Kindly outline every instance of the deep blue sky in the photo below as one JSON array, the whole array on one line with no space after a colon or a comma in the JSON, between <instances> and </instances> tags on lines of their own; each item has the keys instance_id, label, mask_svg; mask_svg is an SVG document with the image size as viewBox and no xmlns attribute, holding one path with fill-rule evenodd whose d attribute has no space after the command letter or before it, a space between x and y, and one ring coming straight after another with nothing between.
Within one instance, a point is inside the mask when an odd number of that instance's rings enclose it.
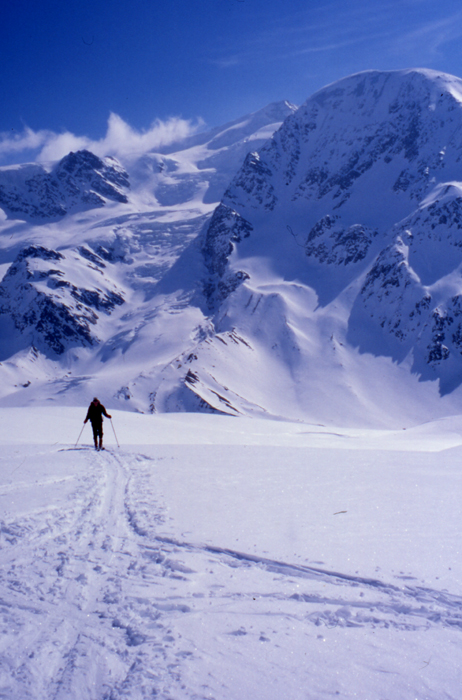
<instances>
[{"instance_id":1,"label":"deep blue sky","mask_svg":"<svg viewBox=\"0 0 462 700\"><path fill-rule=\"evenodd\" d=\"M105 136L109 114L113 111L136 130L147 129L154 120L177 116L188 119L203 118L209 126L218 125L283 98L299 104L320 87L351 73L370 68L386 69L428 67L462 76L462 4L457 0L238 0L3 0L1 4L0 45L2 64L0 75L0 132L18 135L26 126L33 130L67 131L95 139Z\"/></svg>"}]
</instances>

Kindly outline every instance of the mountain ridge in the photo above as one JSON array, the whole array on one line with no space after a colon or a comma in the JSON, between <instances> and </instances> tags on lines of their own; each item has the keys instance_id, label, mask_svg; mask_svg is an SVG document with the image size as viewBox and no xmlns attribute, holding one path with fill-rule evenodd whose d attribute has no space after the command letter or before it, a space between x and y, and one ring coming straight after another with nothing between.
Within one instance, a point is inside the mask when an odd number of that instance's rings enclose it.
<instances>
[{"instance_id":1,"label":"mountain ridge","mask_svg":"<svg viewBox=\"0 0 462 700\"><path fill-rule=\"evenodd\" d=\"M215 260L221 260L215 276L213 293L219 301L217 317L219 329L227 301L219 295L225 285L235 296L237 285L225 284L231 279L242 284L252 298L257 254L270 256L277 277L298 279L316 291L321 307L327 307L354 284L357 288L341 328L336 331L353 348L402 363L413 354L410 370L422 379L439 382L441 394L452 393L461 383L458 310L461 288L459 268L462 258L453 255L460 250L460 200L458 180L462 151L457 135L461 127L462 81L430 71L409 71L386 73L373 71L346 78L314 94L281 127L259 152L249 154L212 217L205 237L204 252L210 256L209 250L215 246ZM409 256L421 275L424 252L428 252L427 269L453 275L450 297L441 296L443 281L435 280L439 294L422 282L409 263ZM235 223L224 232L219 212L226 208ZM206 393L208 369L202 368L193 390L200 391L200 377ZM236 235L236 227L251 232L243 240ZM283 237L287 230L296 246L290 247ZM303 247L306 256L304 270L299 253ZM235 310L237 332L243 325ZM432 235L439 243L430 252ZM251 335L255 338L259 328L252 328ZM269 273L267 264L261 279ZM423 251L418 262L418 247ZM356 124L358 109L362 116ZM369 326L366 340L364 326Z\"/></svg>"},{"instance_id":2,"label":"mountain ridge","mask_svg":"<svg viewBox=\"0 0 462 700\"><path fill-rule=\"evenodd\" d=\"M202 410L328 423L397 425L458 412L461 398L462 366L462 186L460 179L462 159L462 80L425 69L387 72L369 71L348 77L315 93L297 110L283 102L203 135L198 134L174 152L148 153L125 166L132 186L126 202L106 201L104 206L65 216L73 251L63 245L55 251L75 262L83 277L78 286L62 268L39 270L56 305L64 304L75 319L84 318L94 339L63 349L59 382L27 375L30 341L10 357L4 348L1 372L19 379L0 398L3 405L43 400L43 390L52 401L85 402L84 394L109 391L114 404L131 410L154 411ZM53 250L57 232L53 223L30 228L4 223L4 240L10 230L19 230L25 241ZM5 290L8 274L0 287L0 326L20 306L21 288ZM111 292L122 301L103 311Z\"/></svg>"},{"instance_id":3,"label":"mountain ridge","mask_svg":"<svg viewBox=\"0 0 462 700\"><path fill-rule=\"evenodd\" d=\"M6 166L0 169L0 205L7 215L14 219L24 217L31 221L56 220L73 211L91 209L104 206L108 200L126 203L128 199L126 193L130 186L128 175L116 159L111 157L99 158L87 150L71 152L57 163L48 168L38 164L29 164L22 166Z\"/></svg>"}]
</instances>

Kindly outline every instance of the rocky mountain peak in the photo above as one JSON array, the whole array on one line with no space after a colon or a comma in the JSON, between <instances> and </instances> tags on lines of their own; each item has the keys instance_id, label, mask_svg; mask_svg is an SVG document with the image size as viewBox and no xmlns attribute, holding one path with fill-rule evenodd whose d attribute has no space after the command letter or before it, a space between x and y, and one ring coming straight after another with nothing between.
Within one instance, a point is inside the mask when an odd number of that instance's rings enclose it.
<instances>
[{"instance_id":1,"label":"rocky mountain peak","mask_svg":"<svg viewBox=\"0 0 462 700\"><path fill-rule=\"evenodd\" d=\"M73 211L102 207L109 201L124 203L128 202L127 191L130 187L128 174L116 159L108 157L101 159L86 149L75 153L71 152L49 169L37 164L20 167L8 167L0 169L0 206L12 218L24 218L36 221L56 220Z\"/></svg>"},{"instance_id":2,"label":"rocky mountain peak","mask_svg":"<svg viewBox=\"0 0 462 700\"><path fill-rule=\"evenodd\" d=\"M91 346L98 342L97 329L100 314L109 315L118 306L124 303L123 293L108 279L102 278L100 267L94 266L99 257L93 254L92 259L85 250L72 250L64 254L40 245L30 245L21 249L0 284L0 328L4 343L12 342L20 347L31 345L52 356L60 356L71 346ZM16 331L16 339L10 336Z\"/></svg>"},{"instance_id":3,"label":"rocky mountain peak","mask_svg":"<svg viewBox=\"0 0 462 700\"><path fill-rule=\"evenodd\" d=\"M130 188L128 174L114 157L99 158L88 150L83 150L75 152L71 152L59 161L55 169L56 178L64 181L68 175L79 181L88 183L101 194L107 193L107 197L119 201L127 201L126 195L121 190Z\"/></svg>"},{"instance_id":4,"label":"rocky mountain peak","mask_svg":"<svg viewBox=\"0 0 462 700\"><path fill-rule=\"evenodd\" d=\"M264 275L280 279L295 279L305 288L315 290L325 319L330 305L343 296L349 300L343 333L351 346L376 356L388 356L398 363L409 357L412 370L426 380L438 380L443 394L453 391L462 376L462 325L460 314L462 289L461 142L459 136L462 126L462 80L426 69L388 72L369 71L346 78L314 94L288 118L263 147L249 154L228 188L205 233L203 248L208 273L205 289L223 329L232 322L249 324L256 339L259 334L256 323L263 323L256 310L252 321L244 311ZM297 326L281 300L281 311L292 333ZM316 325L317 314L307 311L305 323ZM273 293L284 296L282 283L272 283ZM295 337L291 343L302 352ZM271 335L274 348L279 342Z\"/></svg>"},{"instance_id":5,"label":"rocky mountain peak","mask_svg":"<svg viewBox=\"0 0 462 700\"><path fill-rule=\"evenodd\" d=\"M383 72L372 71L351 76L316 93L288 118L274 135L259 151L250 153L225 193L222 203L253 225L258 212L285 219L281 230L289 226L305 246L307 256L320 257L319 236L332 227L328 222L335 221L336 231L372 231L384 235L396 221L410 214L435 188L459 178L462 146L457 136L462 118L462 80L429 71L409 71Z\"/></svg>"}]
</instances>

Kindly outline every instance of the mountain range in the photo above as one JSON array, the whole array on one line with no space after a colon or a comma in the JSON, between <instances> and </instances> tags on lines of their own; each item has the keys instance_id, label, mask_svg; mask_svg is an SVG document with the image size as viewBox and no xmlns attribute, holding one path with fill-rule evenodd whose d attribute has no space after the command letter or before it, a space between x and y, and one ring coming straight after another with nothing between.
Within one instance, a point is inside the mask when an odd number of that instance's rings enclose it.
<instances>
[{"instance_id":1,"label":"mountain range","mask_svg":"<svg viewBox=\"0 0 462 700\"><path fill-rule=\"evenodd\" d=\"M120 162L84 151L69 154L57 163L19 165L0 168L0 275L0 406L51 403L84 406L96 393L110 406L143 412L214 411L327 424L403 426L460 411L462 392L462 79L424 69L387 72L369 71L348 77L316 92L299 109L285 101L164 149Z\"/></svg>"}]
</instances>

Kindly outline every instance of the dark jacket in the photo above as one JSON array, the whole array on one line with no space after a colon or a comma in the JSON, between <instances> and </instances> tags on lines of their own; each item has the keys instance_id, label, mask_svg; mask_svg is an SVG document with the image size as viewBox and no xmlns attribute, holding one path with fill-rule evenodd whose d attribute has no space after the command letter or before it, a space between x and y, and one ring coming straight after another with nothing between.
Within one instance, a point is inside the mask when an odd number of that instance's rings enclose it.
<instances>
[{"instance_id":1,"label":"dark jacket","mask_svg":"<svg viewBox=\"0 0 462 700\"><path fill-rule=\"evenodd\" d=\"M102 423L102 417L103 415L109 418L111 417L106 411L105 407L100 403L96 405L92 402L89 407L85 421L86 423L89 419L92 424L98 424Z\"/></svg>"}]
</instances>

